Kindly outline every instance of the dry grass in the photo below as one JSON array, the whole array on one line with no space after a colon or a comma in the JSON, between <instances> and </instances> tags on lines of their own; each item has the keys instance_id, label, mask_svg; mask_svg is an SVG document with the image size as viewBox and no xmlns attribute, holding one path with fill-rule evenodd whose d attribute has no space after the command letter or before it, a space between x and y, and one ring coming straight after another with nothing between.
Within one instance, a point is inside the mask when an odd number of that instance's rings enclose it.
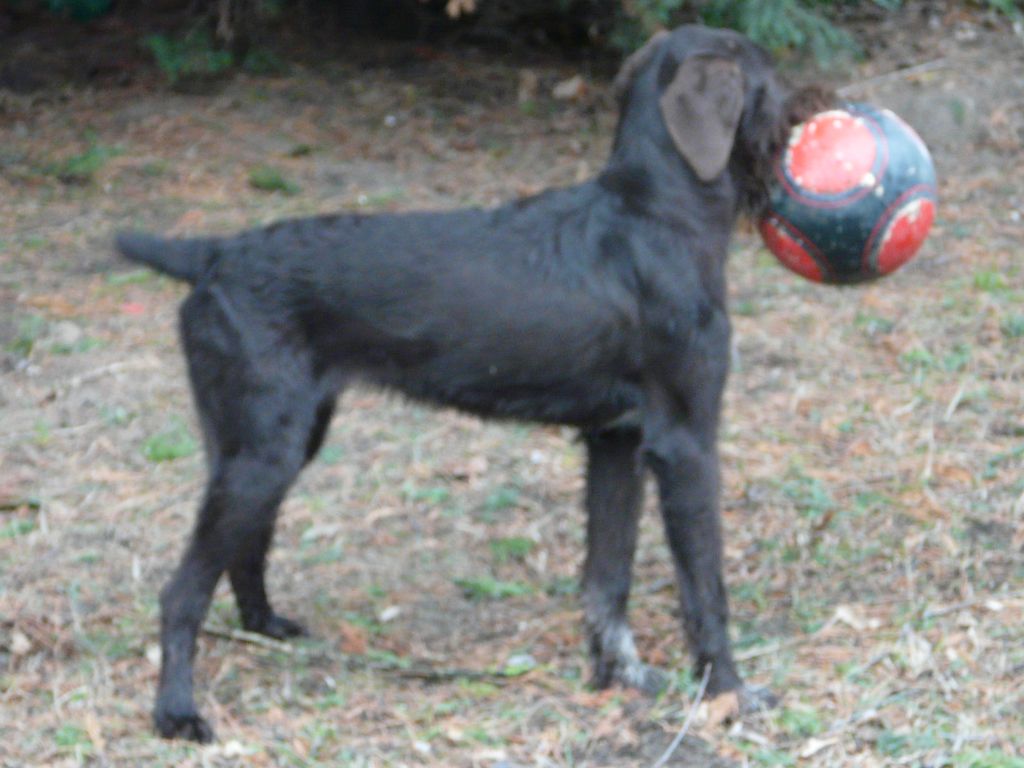
<instances>
[{"instance_id":1,"label":"dry grass","mask_svg":"<svg viewBox=\"0 0 1024 768\"><path fill-rule=\"evenodd\" d=\"M632 614L643 655L680 673L677 688L656 702L622 691L588 692L574 585L582 550L580 450L563 430L489 424L363 392L346 395L323 454L285 502L269 579L279 608L307 622L316 638L287 646L239 639L229 593L218 591L198 660L200 705L216 724L220 742L206 749L154 739L147 720L155 679L156 594L179 552L202 482L202 464L173 326L180 286L113 262L108 235L118 225L143 225L176 231L217 231L312 211L482 204L576 179L601 165L613 122L607 102L554 103L544 89L575 72L563 64L537 66L543 88L527 110L518 105L519 72L511 66L459 56L367 71L338 62L277 79L238 77L215 96L174 96L146 77L135 85L5 100L0 118L0 580L0 765L650 766L681 727L694 692L675 612L671 570L654 513L645 516ZM932 37L950 65L925 83L895 82L865 95L901 109L923 90L949 95L940 110L970 105L960 135L918 121L943 174L941 221L921 258L890 280L854 291L816 287L783 273L749 236L740 238L730 267L737 349L723 432L724 510L736 641L747 677L784 695L778 711L729 726L705 708L669 765L931 766L1020 768L1024 761L1024 282L1019 257L1024 239L1024 159L1010 137L1021 98L1019 39L984 30L984 47ZM250 174L268 166L297 194L257 190ZM974 85L1001 82L998 98Z\"/></svg>"}]
</instances>

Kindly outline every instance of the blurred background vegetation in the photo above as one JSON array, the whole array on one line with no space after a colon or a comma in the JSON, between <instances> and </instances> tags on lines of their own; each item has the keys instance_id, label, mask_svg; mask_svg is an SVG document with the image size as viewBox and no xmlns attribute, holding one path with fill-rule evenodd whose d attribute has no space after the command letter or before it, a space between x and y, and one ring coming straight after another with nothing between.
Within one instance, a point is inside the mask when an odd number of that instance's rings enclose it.
<instances>
[{"instance_id":1,"label":"blurred background vegetation","mask_svg":"<svg viewBox=\"0 0 1024 768\"><path fill-rule=\"evenodd\" d=\"M273 70L278 64L265 46L254 46L252 42L270 39L284 25L344 30L387 38L435 43L452 39L493 46L516 43L566 49L602 50L617 54L635 49L655 30L690 21L742 31L778 56L808 55L824 66L837 58L856 56L861 50L852 26L869 36L872 23L901 8L903 0L8 0L0 4L0 43L19 18L49 16L92 25L107 18L129 19L139 31L138 40L172 83L186 77L214 75L237 66L259 71ZM985 11L1000 23L1021 24L1024 17L1024 0L965 0L961 2L935 2L936 12Z\"/></svg>"}]
</instances>

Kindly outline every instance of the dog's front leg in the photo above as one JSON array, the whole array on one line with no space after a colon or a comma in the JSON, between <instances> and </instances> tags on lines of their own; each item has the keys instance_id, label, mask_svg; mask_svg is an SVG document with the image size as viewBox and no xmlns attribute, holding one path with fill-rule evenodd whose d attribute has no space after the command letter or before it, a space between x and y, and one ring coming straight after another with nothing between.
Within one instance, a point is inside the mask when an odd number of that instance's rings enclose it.
<instances>
[{"instance_id":1,"label":"dog's front leg","mask_svg":"<svg viewBox=\"0 0 1024 768\"><path fill-rule=\"evenodd\" d=\"M655 694L664 688L667 681L665 674L640 662L626 615L639 515L642 507L643 469L639 455L640 433L634 429L597 432L585 435L588 457L586 498L587 524L587 552L583 577L583 603L593 669L591 685L601 688L617 683Z\"/></svg>"},{"instance_id":2,"label":"dog's front leg","mask_svg":"<svg viewBox=\"0 0 1024 768\"><path fill-rule=\"evenodd\" d=\"M728 601L722 573L722 537L719 510L719 468L716 438L721 389L724 377L724 362L720 377L707 367L692 385L653 393L645 423L643 452L657 479L665 529L677 573L683 623L696 664L695 672L699 677L710 664L708 691L711 695L734 690L739 696L741 710L754 710L774 703L772 695L764 690L744 686L734 664L728 632Z\"/></svg>"},{"instance_id":3,"label":"dog's front leg","mask_svg":"<svg viewBox=\"0 0 1024 768\"><path fill-rule=\"evenodd\" d=\"M701 434L690 425L680 424L650 437L645 446L645 454L657 479L666 534L676 567L683 622L696 663L696 673L699 677L707 664L712 664L708 689L712 693L736 689L742 684L732 658L727 628L728 618L727 596L722 576L721 557L722 545L718 506L718 462L713 438Z\"/></svg>"}]
</instances>

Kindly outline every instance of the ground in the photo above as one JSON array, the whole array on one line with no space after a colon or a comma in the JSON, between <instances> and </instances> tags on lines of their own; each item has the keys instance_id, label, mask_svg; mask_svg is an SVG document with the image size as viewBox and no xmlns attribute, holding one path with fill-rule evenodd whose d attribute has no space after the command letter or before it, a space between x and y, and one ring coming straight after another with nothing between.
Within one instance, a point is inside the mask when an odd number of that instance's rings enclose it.
<instances>
[{"instance_id":1,"label":"ground","mask_svg":"<svg viewBox=\"0 0 1024 768\"><path fill-rule=\"evenodd\" d=\"M87 73L50 61L49 78L0 97L0 764L166 766L651 766L679 731L696 691L677 618L671 568L653 507L645 515L631 612L643 656L678 673L675 687L656 701L623 690L589 691L576 586L582 553L581 450L568 431L484 422L362 390L345 395L323 450L284 504L268 577L278 609L307 623L313 638L283 646L239 634L230 594L222 584L201 641L197 664L199 704L218 729L219 743L206 747L160 741L151 732L149 713L156 676L157 593L182 548L203 483L204 467L174 327L182 286L116 260L110 233L128 225L178 233L221 232L301 213L485 205L592 175L606 156L615 119L606 76L578 64L459 50L380 46L298 59L284 76L239 73L190 94L171 89L140 53L109 57ZM1024 765L1024 271L1024 41L1004 22L949 11L925 21L913 3L876 35L869 59L828 75L852 97L893 107L917 127L932 149L941 180L940 216L917 260L879 284L843 290L807 284L779 267L749 232L740 232L729 264L736 349L721 440L726 561L738 654L745 677L782 695L778 710L730 724L705 704L667 766L946 766L983 768ZM554 99L551 88L580 73L576 99ZM24 37L4 55L41 58L45 51ZM104 34L127 36L111 21Z\"/></svg>"}]
</instances>

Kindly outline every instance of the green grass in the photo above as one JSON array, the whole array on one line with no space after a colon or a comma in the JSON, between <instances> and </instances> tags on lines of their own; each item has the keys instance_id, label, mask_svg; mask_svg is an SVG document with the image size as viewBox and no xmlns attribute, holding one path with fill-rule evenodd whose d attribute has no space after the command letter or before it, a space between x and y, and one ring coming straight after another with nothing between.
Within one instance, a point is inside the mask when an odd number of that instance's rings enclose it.
<instances>
[{"instance_id":1,"label":"green grass","mask_svg":"<svg viewBox=\"0 0 1024 768\"><path fill-rule=\"evenodd\" d=\"M13 539L31 532L35 530L37 526L35 520L16 519L8 522L0 526L0 539Z\"/></svg>"},{"instance_id":2,"label":"green grass","mask_svg":"<svg viewBox=\"0 0 1024 768\"><path fill-rule=\"evenodd\" d=\"M784 731L793 737L802 738L807 738L820 733L825 730L825 723L820 713L809 707L788 708L788 707L779 714L779 724Z\"/></svg>"},{"instance_id":3,"label":"green grass","mask_svg":"<svg viewBox=\"0 0 1024 768\"><path fill-rule=\"evenodd\" d=\"M17 332L15 338L8 346L8 350L19 357L26 358L30 355L39 339L44 335L48 327L48 323L44 317L34 314L25 316L19 319L17 325Z\"/></svg>"},{"instance_id":4,"label":"green grass","mask_svg":"<svg viewBox=\"0 0 1024 768\"><path fill-rule=\"evenodd\" d=\"M1000 751L981 751L970 749L955 755L952 760L953 768L1024 768L1024 757L1011 755Z\"/></svg>"},{"instance_id":5,"label":"green grass","mask_svg":"<svg viewBox=\"0 0 1024 768\"><path fill-rule=\"evenodd\" d=\"M147 268L140 268L108 274L104 279L105 283L109 286L118 287L132 285L145 285L153 283L160 280L160 276L152 270Z\"/></svg>"},{"instance_id":6,"label":"green grass","mask_svg":"<svg viewBox=\"0 0 1024 768\"><path fill-rule=\"evenodd\" d=\"M435 506L443 503L450 499L451 495L450 489L444 486L436 486L421 488L411 484L407 484L403 488L403 494L408 501L413 502L425 503L431 506Z\"/></svg>"},{"instance_id":7,"label":"green grass","mask_svg":"<svg viewBox=\"0 0 1024 768\"><path fill-rule=\"evenodd\" d=\"M973 280L973 284L976 289L983 292L994 293L1005 291L1008 287L1008 283L1006 278L1001 272L993 270L980 270L974 273Z\"/></svg>"},{"instance_id":8,"label":"green grass","mask_svg":"<svg viewBox=\"0 0 1024 768\"><path fill-rule=\"evenodd\" d=\"M533 588L528 585L519 582L498 580L491 577L483 577L467 579L457 579L453 582L462 589L466 597L473 600L497 600L528 595L533 593Z\"/></svg>"},{"instance_id":9,"label":"green grass","mask_svg":"<svg viewBox=\"0 0 1024 768\"><path fill-rule=\"evenodd\" d=\"M81 749L85 751L91 750L91 743L87 732L79 726L67 723L58 727L54 734L54 742L57 747L63 750Z\"/></svg>"},{"instance_id":10,"label":"green grass","mask_svg":"<svg viewBox=\"0 0 1024 768\"><path fill-rule=\"evenodd\" d=\"M1004 319L1001 324L1001 330L1004 336L1009 339L1018 339L1024 337L1024 314L1014 314Z\"/></svg>"},{"instance_id":11,"label":"green grass","mask_svg":"<svg viewBox=\"0 0 1024 768\"><path fill-rule=\"evenodd\" d=\"M485 501L484 506L488 512L496 512L506 510L514 507L519 503L520 494L517 489L509 487L502 487L489 494Z\"/></svg>"},{"instance_id":12,"label":"green grass","mask_svg":"<svg viewBox=\"0 0 1024 768\"><path fill-rule=\"evenodd\" d=\"M86 184L92 182L97 172L113 157L121 153L120 149L92 143L87 150L81 153L70 156L46 166L46 172L66 184Z\"/></svg>"},{"instance_id":13,"label":"green grass","mask_svg":"<svg viewBox=\"0 0 1024 768\"><path fill-rule=\"evenodd\" d=\"M790 472L790 477L782 483L782 491L794 504L802 516L813 519L820 518L835 508L835 502L829 491L822 482L816 479L802 474L797 470Z\"/></svg>"},{"instance_id":14,"label":"green grass","mask_svg":"<svg viewBox=\"0 0 1024 768\"><path fill-rule=\"evenodd\" d=\"M512 537L495 539L490 542L490 548L495 561L499 563L503 563L512 560L522 560L534 549L535 544L532 540L522 537Z\"/></svg>"},{"instance_id":15,"label":"green grass","mask_svg":"<svg viewBox=\"0 0 1024 768\"><path fill-rule=\"evenodd\" d=\"M152 462L159 462L170 461L191 456L197 452L199 445L182 419L175 417L166 428L146 439L142 448L143 455Z\"/></svg>"},{"instance_id":16,"label":"green grass","mask_svg":"<svg viewBox=\"0 0 1024 768\"><path fill-rule=\"evenodd\" d=\"M258 190L268 192L278 192L288 195L294 195L300 191L300 187L286 178L280 170L271 166L262 165L251 170L249 176L249 185Z\"/></svg>"}]
</instances>

